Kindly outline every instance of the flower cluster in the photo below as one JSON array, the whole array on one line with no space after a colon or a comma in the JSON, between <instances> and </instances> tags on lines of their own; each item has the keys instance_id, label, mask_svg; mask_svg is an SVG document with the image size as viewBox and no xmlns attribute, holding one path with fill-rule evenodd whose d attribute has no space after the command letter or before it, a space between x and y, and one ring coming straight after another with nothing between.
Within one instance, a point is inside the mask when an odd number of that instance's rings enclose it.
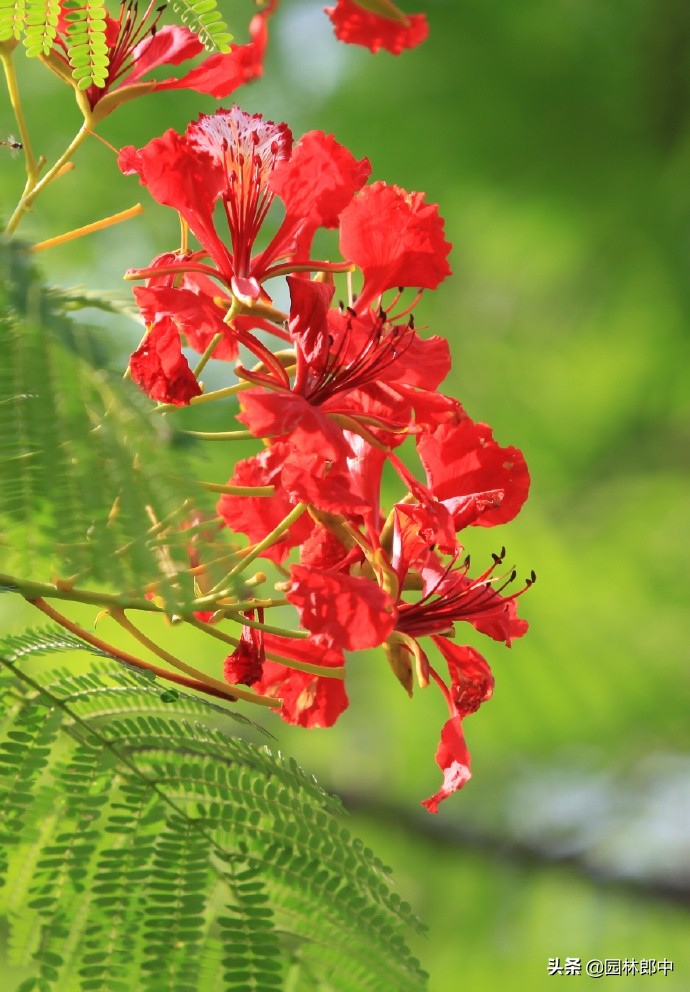
<instances>
[{"instance_id":1,"label":"flower cluster","mask_svg":"<svg viewBox=\"0 0 690 992\"><path fill-rule=\"evenodd\" d=\"M123 148L119 160L123 172L137 174L155 200L176 210L199 247L160 255L145 269L128 274L146 283L134 290L148 332L131 359L131 376L152 399L180 407L208 399L198 376L210 357L233 365L232 385L218 392L239 397L238 419L263 446L259 453L236 463L216 509L227 527L248 537L250 555L272 563L285 579L278 586L299 616L302 637L269 631L256 610L244 611L244 635L223 666L226 680L282 700L281 716L288 722L310 727L332 725L348 703L342 676L346 652L382 647L393 674L411 696L414 684L438 686L449 711L435 758L444 775L440 790L423 804L431 811L470 778L470 760L463 733L463 719L491 696L494 682L488 664L474 648L457 643L461 622L508 646L528 628L517 614L516 599L534 582L533 574L517 589L515 571L503 569L503 550L475 575L459 535L468 527L491 527L512 520L527 497L530 479L521 451L497 444L488 425L473 421L457 400L439 390L452 362L446 340L419 335L412 314L423 289L435 289L450 273L443 220L424 195L370 179L370 163L356 158L331 135L312 130L295 143L288 127L234 107L192 121L183 135L170 130L141 149ZM320 229L337 230L342 262L313 258L313 244ZM398 480L400 496L388 509L381 505L384 470ZM404 441L412 443L419 471L413 472L398 452ZM335 280L348 279L347 301L335 303ZM182 350L182 343L202 356L193 371ZM273 304L279 293L290 301L285 313Z\"/></svg>"}]
</instances>

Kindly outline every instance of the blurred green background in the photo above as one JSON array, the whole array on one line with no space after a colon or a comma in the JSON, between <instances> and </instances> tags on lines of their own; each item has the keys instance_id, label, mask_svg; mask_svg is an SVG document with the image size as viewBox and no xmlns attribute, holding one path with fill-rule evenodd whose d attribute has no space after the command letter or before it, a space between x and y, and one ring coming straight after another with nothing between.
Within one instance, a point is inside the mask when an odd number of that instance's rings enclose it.
<instances>
[{"instance_id":1,"label":"blurred green background","mask_svg":"<svg viewBox=\"0 0 690 992\"><path fill-rule=\"evenodd\" d=\"M351 658L350 708L334 730L309 732L272 723L283 749L343 796L354 813L353 827L393 869L398 888L431 928L414 948L431 975L431 992L500 987L539 990L589 981L585 976L548 976L547 958L671 959L674 973L602 978L599 988L690 988L690 765L687 562L690 504L687 488L690 312L690 5L679 0L415 0L430 20L431 36L423 47L397 59L336 44L318 1L285 0L275 20L265 78L235 96L242 107L289 123L296 136L314 127L332 132L359 157L369 156L375 177L423 191L441 206L452 251L453 278L421 302L416 323L450 339L456 363L444 390L459 397L473 418L491 423L499 442L523 448L534 479L531 498L519 518L501 531L471 530L466 544L477 560L504 542L510 561L540 577L520 608L533 627L510 651L490 641L481 645L498 682L494 699L466 723L475 778L432 819L417 803L437 789L440 776L433 759L445 708L432 689L408 701L376 652ZM47 277L58 284L121 290L121 272L175 246L176 217L151 203L134 179L120 176L111 151L94 141L79 154L76 170L49 190L20 230L38 240L144 201L144 217L40 258ZM70 93L40 67L21 58L22 89L37 150L54 159L80 124ZM181 92L162 94L124 106L99 132L116 146L144 141L216 107L212 99ZM1 210L6 216L23 187L21 160L0 153ZM206 455L205 477L223 482L231 472L233 451L214 449ZM132 322L100 318L125 355L140 333ZM240 41L252 4L239 0L222 6ZM3 598L2 628L17 631L32 618ZM16 132L7 103L0 127ZM194 659L212 670L218 659Z\"/></svg>"}]
</instances>

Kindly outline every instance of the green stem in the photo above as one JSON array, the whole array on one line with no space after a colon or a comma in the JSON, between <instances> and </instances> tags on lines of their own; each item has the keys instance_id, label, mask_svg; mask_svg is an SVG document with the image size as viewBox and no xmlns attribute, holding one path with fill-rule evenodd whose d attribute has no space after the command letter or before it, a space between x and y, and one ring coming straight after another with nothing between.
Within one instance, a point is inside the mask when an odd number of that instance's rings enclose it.
<instances>
[{"instance_id":1,"label":"green stem","mask_svg":"<svg viewBox=\"0 0 690 992\"><path fill-rule=\"evenodd\" d=\"M245 440L255 437L249 430L243 430L223 432L210 432L186 430L181 430L180 433L201 439L212 440Z\"/></svg>"},{"instance_id":2,"label":"green stem","mask_svg":"<svg viewBox=\"0 0 690 992\"><path fill-rule=\"evenodd\" d=\"M28 191L23 195L9 221L5 231L9 234L14 232L26 212L31 206L40 193L54 180L60 171L90 134L89 121L85 120L82 126L68 146L52 167L39 182L32 182Z\"/></svg>"},{"instance_id":3,"label":"green stem","mask_svg":"<svg viewBox=\"0 0 690 992\"><path fill-rule=\"evenodd\" d=\"M12 52L5 49L0 49L0 57L2 61L10 102L14 113L23 147L26 165L27 181L24 193L35 185L38 180L39 168L32 150L27 124L22 107Z\"/></svg>"},{"instance_id":4,"label":"green stem","mask_svg":"<svg viewBox=\"0 0 690 992\"><path fill-rule=\"evenodd\" d=\"M15 590L24 598L31 601L40 598L54 599L91 605L99 606L104 608L117 607L160 613L166 612L153 602L144 598L132 597L102 593L94 591L70 586L69 584L57 585L42 583L22 579L0 572L0 586Z\"/></svg>"},{"instance_id":5,"label":"green stem","mask_svg":"<svg viewBox=\"0 0 690 992\"><path fill-rule=\"evenodd\" d=\"M250 619L233 607L224 609L225 616L229 619L234 620L242 625L268 633L287 638L298 639L306 639L309 635L307 631L297 630L266 624Z\"/></svg>"},{"instance_id":6,"label":"green stem","mask_svg":"<svg viewBox=\"0 0 690 992\"><path fill-rule=\"evenodd\" d=\"M220 692L255 704L275 708L280 706L280 701L270 697L260 696L243 688L221 682L190 666L158 645L139 630L125 615L124 611L118 608L111 610L110 614L115 621L134 638L151 652L179 671L202 683L204 688L215 689L216 693Z\"/></svg>"},{"instance_id":7,"label":"green stem","mask_svg":"<svg viewBox=\"0 0 690 992\"><path fill-rule=\"evenodd\" d=\"M283 519L284 520L260 542L255 545L250 553L229 572L228 577L229 581L238 575L267 548L273 544L308 508L308 504L300 503Z\"/></svg>"},{"instance_id":8,"label":"green stem","mask_svg":"<svg viewBox=\"0 0 690 992\"><path fill-rule=\"evenodd\" d=\"M214 335L194 368L193 373L197 379L212 356L216 348L223 338L223 334L219 332Z\"/></svg>"},{"instance_id":9,"label":"green stem","mask_svg":"<svg viewBox=\"0 0 690 992\"><path fill-rule=\"evenodd\" d=\"M262 497L271 497L275 495L275 487L271 485L263 486L238 486L217 484L208 482L200 482L199 485L206 491L219 493L227 495Z\"/></svg>"}]
</instances>

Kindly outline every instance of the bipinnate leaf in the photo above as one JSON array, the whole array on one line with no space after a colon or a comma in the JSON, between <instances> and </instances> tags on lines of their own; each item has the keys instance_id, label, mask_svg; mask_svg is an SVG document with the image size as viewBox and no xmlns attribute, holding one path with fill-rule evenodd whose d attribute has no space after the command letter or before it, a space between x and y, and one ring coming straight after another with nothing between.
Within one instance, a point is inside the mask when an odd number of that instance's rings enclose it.
<instances>
[{"instance_id":1,"label":"bipinnate leaf","mask_svg":"<svg viewBox=\"0 0 690 992\"><path fill-rule=\"evenodd\" d=\"M293 988L328 988L336 992L422 992L426 977L405 944L405 926L418 926L408 907L391 891L387 870L341 823L341 806L290 760L233 735L229 722L189 693L166 703L151 681L102 657L89 672L30 674L27 656L69 648L61 631L46 627L0 643L0 764L0 846L7 853L3 871L6 917L0 932L9 934L7 987L31 973L27 986L57 992L143 989L147 992L230 992L283 990L288 974Z\"/></svg>"}]
</instances>

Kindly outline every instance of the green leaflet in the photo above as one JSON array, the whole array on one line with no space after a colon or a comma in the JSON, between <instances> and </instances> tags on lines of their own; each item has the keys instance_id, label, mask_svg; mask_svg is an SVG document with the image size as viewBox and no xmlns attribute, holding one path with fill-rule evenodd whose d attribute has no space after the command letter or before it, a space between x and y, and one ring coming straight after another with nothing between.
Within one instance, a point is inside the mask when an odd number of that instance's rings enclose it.
<instances>
[{"instance_id":1,"label":"green leaflet","mask_svg":"<svg viewBox=\"0 0 690 992\"><path fill-rule=\"evenodd\" d=\"M5 275L0 292L0 502L0 570L21 579L45 580L74 578L79 586L98 583L121 594L138 595L152 582L160 582L159 591L169 610L185 608L194 597L188 549L190 531L183 530L190 522L197 491L180 449L171 452L170 436L164 424L152 417L135 386L104 370L103 347L75 325L59 309L60 297L46 291L37 277L24 246L0 240L0 270ZM228 553L229 545L221 534L214 554Z\"/></svg>"},{"instance_id":2,"label":"green leaflet","mask_svg":"<svg viewBox=\"0 0 690 992\"><path fill-rule=\"evenodd\" d=\"M65 0L62 5L56 0L0 0L0 41L12 39L23 40L28 55L33 57L49 54L54 45L61 6L70 25L67 37L67 52L73 75L80 89L85 89L92 85L103 87L107 83L109 62L106 40L106 8L101 0ZM232 37L220 14L216 0L170 0L169 5L177 14L181 22L195 32L208 51L229 52Z\"/></svg>"},{"instance_id":3,"label":"green leaflet","mask_svg":"<svg viewBox=\"0 0 690 992\"><path fill-rule=\"evenodd\" d=\"M386 868L340 824L340 806L294 763L234 736L211 709L191 695L165 704L148 680L101 658L92 670L78 675L66 671L32 676L23 667L26 655L50 651L50 628L0 643L0 706L4 730L0 739L0 847L8 854L2 877L8 947L4 950L7 988L15 988L30 972L36 987L56 992L140 989L150 992L236 992L292 988L358 992L421 992L426 978L404 943L405 926L418 926L410 911L391 891ZM55 632L55 650L69 648L61 632Z\"/></svg>"}]
</instances>

